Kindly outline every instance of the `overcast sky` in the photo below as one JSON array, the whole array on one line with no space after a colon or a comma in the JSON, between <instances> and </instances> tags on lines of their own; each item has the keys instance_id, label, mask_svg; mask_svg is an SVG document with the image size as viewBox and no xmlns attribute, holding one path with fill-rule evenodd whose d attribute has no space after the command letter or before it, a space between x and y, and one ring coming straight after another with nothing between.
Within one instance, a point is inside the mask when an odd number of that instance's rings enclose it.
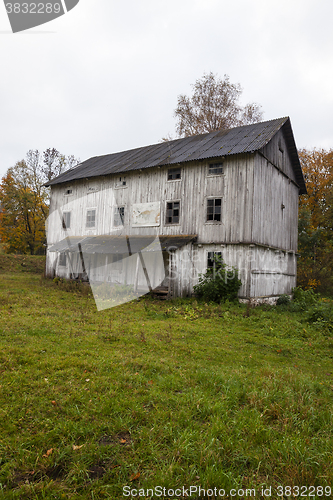
<instances>
[{"instance_id":1,"label":"overcast sky","mask_svg":"<svg viewBox=\"0 0 333 500\"><path fill-rule=\"evenodd\" d=\"M191 85L205 73L213 72L221 77L228 74L232 83L240 83L243 88L242 104L256 102L262 105L265 120L290 115L297 146L333 148L333 0L281 0L274 2L263 0L80 0L79 4L65 15L40 27L12 35L4 4L0 3L0 111L1 115L0 154L0 177L30 150L54 147L66 155L72 154L83 160L90 157L129 149L159 142L166 134L175 134L175 120L173 115L179 93L191 93Z\"/></svg>"}]
</instances>

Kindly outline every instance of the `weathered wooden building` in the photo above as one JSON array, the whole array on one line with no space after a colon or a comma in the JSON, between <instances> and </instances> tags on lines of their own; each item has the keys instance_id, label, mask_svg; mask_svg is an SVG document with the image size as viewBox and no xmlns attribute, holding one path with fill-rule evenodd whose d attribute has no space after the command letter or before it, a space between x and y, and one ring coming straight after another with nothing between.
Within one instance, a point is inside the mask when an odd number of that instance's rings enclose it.
<instances>
[{"instance_id":1,"label":"weathered wooden building","mask_svg":"<svg viewBox=\"0 0 333 500\"><path fill-rule=\"evenodd\" d=\"M48 234L47 273L63 277L80 276L85 272L94 280L133 284L140 288L147 279L147 270L152 289L163 283L174 297L191 295L199 274L211 265L214 254L220 254L226 263L239 269L242 283L239 298L273 298L291 291L296 284L298 198L306 189L289 118L288 117L162 143L89 159L51 181L51 201ZM148 247L157 234L161 245L163 260L162 271L152 247L151 257L141 267L128 248L128 235L133 247L138 240ZM133 262L124 273L121 261L125 254L133 258ZM80 242L86 242L85 251L80 247Z\"/></svg>"}]
</instances>

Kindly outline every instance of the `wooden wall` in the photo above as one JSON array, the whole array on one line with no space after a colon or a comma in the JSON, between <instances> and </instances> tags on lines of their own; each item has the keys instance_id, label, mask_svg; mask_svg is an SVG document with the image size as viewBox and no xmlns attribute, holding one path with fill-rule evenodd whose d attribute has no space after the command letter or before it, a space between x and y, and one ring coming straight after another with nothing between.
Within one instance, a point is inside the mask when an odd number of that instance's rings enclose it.
<instances>
[{"instance_id":1,"label":"wooden wall","mask_svg":"<svg viewBox=\"0 0 333 500\"><path fill-rule=\"evenodd\" d=\"M187 245L172 254L171 269L175 276L172 281L174 295L191 295L199 273L206 269L208 251L222 251L225 262L241 270L242 288L239 296L250 297L288 293L296 283L297 222L298 212L298 189L282 130L260 153L225 157L223 175L208 175L209 161L193 162L181 165L181 180L167 181L168 167L156 168L78 181L68 184L53 186L48 227L48 246L52 245L68 236L77 236L119 233L149 235L155 234L172 235L194 234L198 236L196 245ZM133 205L160 202L160 225L155 227L132 227L132 217ZM222 222L206 222L207 199L211 197L222 198ZM179 224L166 224L166 202L181 200ZM48 252L47 271L50 275L54 268L58 275L69 276L70 270L58 265L57 256ZM113 227L114 206L125 206L124 227L118 228ZM96 209L96 228L86 228L86 213L88 209ZM67 230L62 229L61 218L64 211L71 211L71 227ZM276 250L280 250L280 271L276 272ZM120 177L126 180L126 186L116 187ZM68 189L73 190L71 195L65 194ZM254 254L249 261L249 251ZM251 244L258 245L253 251Z\"/></svg>"},{"instance_id":2,"label":"wooden wall","mask_svg":"<svg viewBox=\"0 0 333 500\"><path fill-rule=\"evenodd\" d=\"M70 185L61 185L52 187L52 197L49 222L48 242L49 246L69 235L78 235L111 234L114 230L112 222L114 205L125 206L125 221L124 232L132 234L156 234L172 235L197 234L200 242L251 241L252 200L253 184L253 155L229 157L224 163L224 175L208 176L208 162L183 164L181 180L167 181L168 167L150 169L140 172L133 172L126 177L126 187L114 188L119 176L110 176L93 180L79 181ZM160 225L156 228L146 227L132 227L131 213L133 205L139 203L149 203L157 201L161 203ZM222 222L206 222L207 197L222 198ZM166 224L166 202L181 200L180 224ZM97 223L95 229L86 229L86 211L90 208L96 208ZM61 224L61 213L65 211L72 211L70 231L63 231ZM70 187L74 193L67 197L64 192ZM94 186L96 191L87 191Z\"/></svg>"},{"instance_id":3,"label":"wooden wall","mask_svg":"<svg viewBox=\"0 0 333 500\"><path fill-rule=\"evenodd\" d=\"M261 247L246 245L186 245L172 255L171 264L171 281L170 286L175 296L190 296L193 292L193 286L198 283L198 276L206 271L208 252L221 252L224 261L228 266L237 268L242 285L239 292L239 297L246 298L277 296L283 294L289 294L296 285L296 255L292 252L284 252Z\"/></svg>"},{"instance_id":4,"label":"wooden wall","mask_svg":"<svg viewBox=\"0 0 333 500\"><path fill-rule=\"evenodd\" d=\"M256 157L254 176L253 210L252 233L252 242L272 246L280 249L297 251L298 225L298 187L293 183L283 174L273 166L271 162L267 160L258 153Z\"/></svg>"}]
</instances>

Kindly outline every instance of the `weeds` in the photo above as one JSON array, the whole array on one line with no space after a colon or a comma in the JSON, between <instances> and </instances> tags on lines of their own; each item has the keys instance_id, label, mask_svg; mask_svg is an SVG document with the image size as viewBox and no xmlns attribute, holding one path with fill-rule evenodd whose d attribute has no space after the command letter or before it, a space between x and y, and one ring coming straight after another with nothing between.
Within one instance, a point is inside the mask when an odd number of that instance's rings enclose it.
<instances>
[{"instance_id":1,"label":"weeds","mask_svg":"<svg viewBox=\"0 0 333 500\"><path fill-rule=\"evenodd\" d=\"M333 444L333 366L331 329L322 330L318 315L310 321L311 308L330 310L330 302L316 301L303 310L291 310L291 306L253 308L248 316L246 307L235 303L214 304L185 299L163 302L143 299L97 313L92 296L40 278L37 274L16 271L0 276L0 499L122 499L124 486L148 489L159 485L171 488L200 484L202 488L257 488L290 484L324 486L333 484L332 448Z\"/></svg>"}]
</instances>

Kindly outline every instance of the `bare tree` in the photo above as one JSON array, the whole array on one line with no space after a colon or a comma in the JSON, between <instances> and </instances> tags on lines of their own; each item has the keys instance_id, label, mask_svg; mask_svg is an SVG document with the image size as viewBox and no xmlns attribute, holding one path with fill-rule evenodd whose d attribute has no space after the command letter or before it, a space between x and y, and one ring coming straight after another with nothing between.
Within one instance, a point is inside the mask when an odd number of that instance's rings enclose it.
<instances>
[{"instance_id":1,"label":"bare tree","mask_svg":"<svg viewBox=\"0 0 333 500\"><path fill-rule=\"evenodd\" d=\"M47 203L48 203L50 189L45 187L44 184L60 174L78 164L79 160L72 155L66 156L62 154L54 148L48 148L42 153L37 150L29 150L26 155L26 158L16 163L15 166L9 169L11 175L19 185L24 186L25 189L29 188L33 192Z\"/></svg>"},{"instance_id":2,"label":"bare tree","mask_svg":"<svg viewBox=\"0 0 333 500\"><path fill-rule=\"evenodd\" d=\"M259 104L254 103L250 103L244 106L239 105L239 99L242 93L242 87L238 84L231 83L228 75L224 75L224 79L219 78L211 72L195 82L192 96L178 95L178 104L174 114L177 120L176 131L179 137L185 137L220 130L225 130L234 127L258 122L262 119L263 113Z\"/></svg>"}]
</instances>

